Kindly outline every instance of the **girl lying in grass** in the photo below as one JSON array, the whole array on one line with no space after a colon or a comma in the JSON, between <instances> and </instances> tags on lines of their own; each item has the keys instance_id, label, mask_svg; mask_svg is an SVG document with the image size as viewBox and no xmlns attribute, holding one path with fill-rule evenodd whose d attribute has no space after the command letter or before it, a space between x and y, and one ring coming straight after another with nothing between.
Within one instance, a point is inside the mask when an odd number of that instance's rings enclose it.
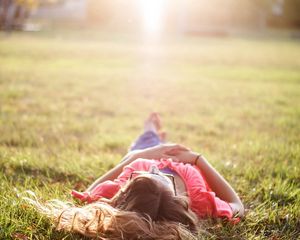
<instances>
[{"instance_id":1,"label":"girl lying in grass","mask_svg":"<svg viewBox=\"0 0 300 240\"><path fill-rule=\"evenodd\" d=\"M202 218L211 217L231 219L236 216L242 217L244 213L244 207L237 194L229 184L208 162L203 156L181 145L175 144L165 144L165 135L161 130L161 121L158 113L152 113L145 122L144 132L132 146L130 151L119 164L98 179L84 192L71 191L74 197L88 204L78 207L57 201L44 205L36 204L40 210L56 220L59 230L78 232L86 236L96 237L104 239L191 239L197 231L198 221Z\"/></svg>"}]
</instances>

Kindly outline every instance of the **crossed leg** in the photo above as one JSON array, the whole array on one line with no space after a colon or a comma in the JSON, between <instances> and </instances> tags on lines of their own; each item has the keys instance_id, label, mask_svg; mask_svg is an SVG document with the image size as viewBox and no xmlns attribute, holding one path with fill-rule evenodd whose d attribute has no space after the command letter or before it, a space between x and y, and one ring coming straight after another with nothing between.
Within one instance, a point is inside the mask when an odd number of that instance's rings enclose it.
<instances>
[{"instance_id":1,"label":"crossed leg","mask_svg":"<svg viewBox=\"0 0 300 240\"><path fill-rule=\"evenodd\" d=\"M162 130L162 126L161 119L158 113L154 112L148 116L144 123L144 130L143 132L131 146L130 149L131 150L143 149L155 146L166 141L166 132Z\"/></svg>"}]
</instances>

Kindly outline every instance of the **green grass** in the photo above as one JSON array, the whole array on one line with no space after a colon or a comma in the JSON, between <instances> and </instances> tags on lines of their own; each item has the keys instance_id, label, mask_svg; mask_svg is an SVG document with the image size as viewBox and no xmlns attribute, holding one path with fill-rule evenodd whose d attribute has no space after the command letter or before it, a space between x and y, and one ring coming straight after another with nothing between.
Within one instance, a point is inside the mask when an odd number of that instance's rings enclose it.
<instances>
[{"instance_id":1,"label":"green grass","mask_svg":"<svg viewBox=\"0 0 300 240\"><path fill-rule=\"evenodd\" d=\"M128 145L140 132L143 120L149 112L155 110L161 113L170 140L182 143L204 154L235 188L249 210L247 216L237 226L224 222L210 223L206 230L213 234L210 239L296 239L300 232L300 67L300 43L289 39L203 38L166 38L160 43L147 45L138 37L85 31L63 32L0 34L0 192L0 239L80 239L75 235L56 232L48 220L20 200L20 194L29 188L44 200L56 198L71 201L70 190L76 188L81 190L96 178L115 165L126 152Z\"/></svg>"}]
</instances>

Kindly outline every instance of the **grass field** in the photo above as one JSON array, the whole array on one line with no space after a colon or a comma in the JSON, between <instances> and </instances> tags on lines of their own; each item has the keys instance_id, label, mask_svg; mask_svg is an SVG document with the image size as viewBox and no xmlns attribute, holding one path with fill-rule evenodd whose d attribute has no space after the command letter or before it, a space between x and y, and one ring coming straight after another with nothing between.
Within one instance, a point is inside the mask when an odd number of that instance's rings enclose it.
<instances>
[{"instance_id":1,"label":"grass field","mask_svg":"<svg viewBox=\"0 0 300 240\"><path fill-rule=\"evenodd\" d=\"M97 177L115 165L126 152L128 146L141 130L143 119L153 110L161 113L170 140L182 143L204 154L235 188L249 210L247 216L237 226L220 221L209 223L205 229L209 234L199 234L199 238L212 239L298 239L300 231L300 43L288 39L222 38L168 38L159 43L150 43L133 36L111 35L86 31L80 32L68 32L14 33L10 35L0 34L0 239L81 239L76 235L56 232L49 221L20 199L25 190L32 190L43 200L57 198L70 201L70 190L74 188L82 190Z\"/></svg>"}]
</instances>

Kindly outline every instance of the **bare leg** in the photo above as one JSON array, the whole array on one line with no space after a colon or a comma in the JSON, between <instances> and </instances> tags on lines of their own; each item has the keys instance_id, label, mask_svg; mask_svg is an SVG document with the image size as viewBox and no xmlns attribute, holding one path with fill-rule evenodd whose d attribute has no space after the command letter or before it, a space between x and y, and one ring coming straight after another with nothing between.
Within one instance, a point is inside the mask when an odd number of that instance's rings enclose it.
<instances>
[{"instance_id":1,"label":"bare leg","mask_svg":"<svg viewBox=\"0 0 300 240\"><path fill-rule=\"evenodd\" d=\"M157 134L162 142L165 142L166 138L166 132L161 130L162 127L161 118L159 114L155 112L154 112L149 115L149 117L145 120L144 127L144 132L151 131L152 131Z\"/></svg>"}]
</instances>

